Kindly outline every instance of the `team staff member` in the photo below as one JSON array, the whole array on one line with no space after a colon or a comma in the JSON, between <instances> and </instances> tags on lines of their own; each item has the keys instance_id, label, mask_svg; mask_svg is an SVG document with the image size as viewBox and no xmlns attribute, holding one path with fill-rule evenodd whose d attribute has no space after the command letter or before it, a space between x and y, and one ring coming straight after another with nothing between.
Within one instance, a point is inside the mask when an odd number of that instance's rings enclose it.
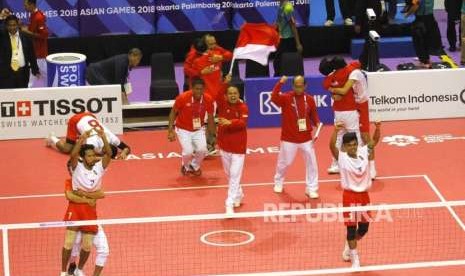
<instances>
[{"instance_id":1,"label":"team staff member","mask_svg":"<svg viewBox=\"0 0 465 276\"><path fill-rule=\"evenodd\" d=\"M365 146L359 147L358 141L356 133L350 132L344 134L343 139L343 146L341 150L336 146L336 142L338 134L344 127L342 123L336 122L334 131L330 140L330 147L333 157L338 161L341 177L341 185L343 189L343 207L364 206L370 204L370 200L368 190L371 186L372 182L369 169L370 165L369 160L373 160L375 145L379 139L380 133L379 122L377 126L373 139ZM368 231L370 214L365 212L361 214L357 213L344 212L344 222L347 228L347 242L345 245L342 256L345 261L351 261L353 269L360 267L360 263L357 249L357 241L361 240Z\"/></svg>"},{"instance_id":2,"label":"team staff member","mask_svg":"<svg viewBox=\"0 0 465 276\"><path fill-rule=\"evenodd\" d=\"M215 135L215 127L213 117L213 100L208 94L204 94L205 82L199 78L192 81L192 90L187 91L177 96L173 107L169 115L168 136L168 141L175 141L177 134L182 150L182 158L181 173L184 175L191 173L196 176L201 176L201 164L207 153L207 147L205 134L204 121L205 115L208 114L208 131Z\"/></svg>"},{"instance_id":3,"label":"team staff member","mask_svg":"<svg viewBox=\"0 0 465 276\"><path fill-rule=\"evenodd\" d=\"M52 131L46 139L46 145L51 147L63 153L69 153L73 148L79 135L91 130L91 136L87 138L86 144L89 144L93 146L97 153L101 154L104 148L102 140L93 129L98 128L103 130L110 144L111 152L113 158L126 159L130 151L130 147L122 141L105 126L100 122L98 120L94 114L87 112L76 114L69 119L67 129L67 134L65 139L59 139ZM118 148L120 152L118 156Z\"/></svg>"},{"instance_id":4,"label":"team staff member","mask_svg":"<svg viewBox=\"0 0 465 276\"><path fill-rule=\"evenodd\" d=\"M306 83L303 76L296 76L293 81L293 90L286 93L281 93L281 88L286 82L288 78L284 75L275 86L273 90L271 99L273 103L282 108L282 121L280 150L277 163L276 172L274 179L274 192L281 193L283 189L284 178L287 170L294 160L297 150L300 149L304 155L306 171L306 195L313 199L318 198L318 168L313 143L318 137L318 132L312 140L312 124L320 128L321 124L318 115L315 102L312 96L305 93Z\"/></svg>"},{"instance_id":5,"label":"team staff member","mask_svg":"<svg viewBox=\"0 0 465 276\"><path fill-rule=\"evenodd\" d=\"M19 19L14 15L8 15L4 21L4 26L5 30L0 30L0 88L27 88L31 71L34 76L39 76L40 74L32 42L30 38L26 34L19 30ZM2 11L2 16L6 15L5 11Z\"/></svg>"},{"instance_id":6,"label":"team staff member","mask_svg":"<svg viewBox=\"0 0 465 276\"><path fill-rule=\"evenodd\" d=\"M82 191L88 195L93 192L96 199L103 198L102 185L102 179L106 169L111 161L110 146L102 129L95 128L95 130L104 143L105 153L101 159L95 153L93 146L84 144L91 131L87 131L81 135L71 153L69 162L72 173L72 191ZM62 259L61 276L67 275L67 266L78 230L82 232L82 245L77 269L74 274L79 276L83 275L82 270L90 254L94 237L98 230L96 225L88 225L76 227L67 227L65 238L64 246L62 250ZM91 206L86 203L80 204L69 201L67 210L65 214L64 221L91 220L97 220L96 206Z\"/></svg>"},{"instance_id":7,"label":"team staff member","mask_svg":"<svg viewBox=\"0 0 465 276\"><path fill-rule=\"evenodd\" d=\"M37 59L37 63L39 68L40 73L40 77L35 80L31 77L29 81L29 88L33 85L38 85L42 87L46 87L47 73L47 68L46 57L48 54L48 44L47 40L49 35L48 29L46 23L46 18L43 12L37 8L36 0L25 0L24 3L25 8L30 14L30 22L28 26L23 26L22 31L32 37L34 50Z\"/></svg>"},{"instance_id":8,"label":"team staff member","mask_svg":"<svg viewBox=\"0 0 465 276\"><path fill-rule=\"evenodd\" d=\"M247 132L248 108L246 104L240 100L240 94L237 86L228 86L223 89L217 98L218 122L218 143L220 150L223 167L228 179L228 195L225 203L226 207L226 213L230 214L234 212L234 207L239 207L243 196L243 192L240 183L244 164L247 142ZM230 82L232 76L226 75L226 83Z\"/></svg>"}]
</instances>

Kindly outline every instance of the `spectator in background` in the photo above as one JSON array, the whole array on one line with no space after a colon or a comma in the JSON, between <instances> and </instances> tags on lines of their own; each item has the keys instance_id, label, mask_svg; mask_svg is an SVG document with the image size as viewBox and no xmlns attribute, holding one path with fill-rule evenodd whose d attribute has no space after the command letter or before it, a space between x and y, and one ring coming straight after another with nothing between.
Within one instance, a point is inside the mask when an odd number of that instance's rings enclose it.
<instances>
[{"instance_id":1,"label":"spectator in background","mask_svg":"<svg viewBox=\"0 0 465 276\"><path fill-rule=\"evenodd\" d=\"M140 49L136 48L132 48L128 54L120 54L98 62L89 65L86 71L86 80L91 85L97 85L120 84L122 93L123 104L128 104L127 94L132 93L132 87L128 80L129 72L130 70L139 65L142 57L142 53Z\"/></svg>"},{"instance_id":2,"label":"spectator in background","mask_svg":"<svg viewBox=\"0 0 465 276\"><path fill-rule=\"evenodd\" d=\"M339 0L339 5L342 17L343 17L344 21L344 25L348 26L352 26L353 24L352 17L351 19L354 8L355 0ZM335 13L335 9L334 0L325 0L325 4L327 16L327 21L323 24L326 26L332 26L334 23Z\"/></svg>"},{"instance_id":3,"label":"spectator in background","mask_svg":"<svg viewBox=\"0 0 465 276\"><path fill-rule=\"evenodd\" d=\"M276 23L277 27L280 37L280 42L277 50L275 56L273 63L274 71L274 76L282 76L280 65L282 54L288 52L297 52L302 54L303 49L298 32L296 26L295 20L293 16L293 12L288 12L283 8L287 5L291 3L287 0L280 0L280 4L277 17Z\"/></svg>"},{"instance_id":4,"label":"spectator in background","mask_svg":"<svg viewBox=\"0 0 465 276\"><path fill-rule=\"evenodd\" d=\"M397 12L397 0L388 0L389 3L388 8L388 20L389 24L394 24L395 19Z\"/></svg>"},{"instance_id":5,"label":"spectator in background","mask_svg":"<svg viewBox=\"0 0 465 276\"><path fill-rule=\"evenodd\" d=\"M445 8L447 12L447 37L449 45L449 50L453 52L457 50L456 46L457 42L456 22L460 21L460 17L463 0L444 0ZM459 24L459 26L459 35L458 35L460 38L461 28ZM459 43L461 43L460 40Z\"/></svg>"},{"instance_id":6,"label":"spectator in background","mask_svg":"<svg viewBox=\"0 0 465 276\"><path fill-rule=\"evenodd\" d=\"M36 5L36 0L25 0L24 3L25 8L30 14L30 22L28 26L22 26L22 31L27 34L32 38L34 50L36 56L39 69L41 77L36 79L35 81L33 77L30 78L28 87L37 86L46 87L47 71L46 57L48 54L48 45L47 41L49 34L48 29L46 23L46 18L42 11L39 10Z\"/></svg>"},{"instance_id":7,"label":"spectator in background","mask_svg":"<svg viewBox=\"0 0 465 276\"><path fill-rule=\"evenodd\" d=\"M0 88L27 88L31 70L33 75L38 76L40 75L31 39L29 37L19 30L19 19L14 15L9 15L4 19L5 30L0 31Z\"/></svg>"},{"instance_id":8,"label":"spectator in background","mask_svg":"<svg viewBox=\"0 0 465 276\"><path fill-rule=\"evenodd\" d=\"M183 66L184 68L185 81L184 88L185 91L189 90L191 86L191 83L192 79L200 77L197 71L193 67L193 63L196 58L200 57L207 51L207 47L203 38L197 38L194 42L189 51L187 55Z\"/></svg>"}]
</instances>

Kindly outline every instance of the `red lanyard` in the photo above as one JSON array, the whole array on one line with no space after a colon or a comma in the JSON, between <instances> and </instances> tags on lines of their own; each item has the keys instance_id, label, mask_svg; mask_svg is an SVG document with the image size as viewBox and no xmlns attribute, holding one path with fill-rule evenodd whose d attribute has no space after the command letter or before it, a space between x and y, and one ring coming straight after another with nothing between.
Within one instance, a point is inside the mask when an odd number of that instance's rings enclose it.
<instances>
[{"instance_id":1,"label":"red lanyard","mask_svg":"<svg viewBox=\"0 0 465 276\"><path fill-rule=\"evenodd\" d=\"M200 116L202 110L203 96L202 96L198 105L198 109L196 110L195 110L194 106L195 105L193 104L197 102L194 102L194 96L192 96L191 101L192 108L192 112L193 118L201 117ZM194 111L198 111L196 112Z\"/></svg>"},{"instance_id":2,"label":"red lanyard","mask_svg":"<svg viewBox=\"0 0 465 276\"><path fill-rule=\"evenodd\" d=\"M294 94L293 100L294 104L294 108L298 119L303 118L305 118L307 113L307 98L304 94L303 96L305 100L304 105L305 113L304 111L304 116L301 117L299 113L299 110L297 104L296 97Z\"/></svg>"}]
</instances>

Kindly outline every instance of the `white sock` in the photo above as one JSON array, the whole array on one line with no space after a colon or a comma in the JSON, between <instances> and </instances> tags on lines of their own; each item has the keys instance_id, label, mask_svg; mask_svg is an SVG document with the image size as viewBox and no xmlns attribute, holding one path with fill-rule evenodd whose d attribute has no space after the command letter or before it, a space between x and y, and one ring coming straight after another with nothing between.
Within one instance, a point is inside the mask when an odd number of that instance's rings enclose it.
<instances>
[{"instance_id":1,"label":"white sock","mask_svg":"<svg viewBox=\"0 0 465 276\"><path fill-rule=\"evenodd\" d=\"M53 143L54 144L55 144L61 140L59 138L55 136L51 136L50 139Z\"/></svg>"}]
</instances>

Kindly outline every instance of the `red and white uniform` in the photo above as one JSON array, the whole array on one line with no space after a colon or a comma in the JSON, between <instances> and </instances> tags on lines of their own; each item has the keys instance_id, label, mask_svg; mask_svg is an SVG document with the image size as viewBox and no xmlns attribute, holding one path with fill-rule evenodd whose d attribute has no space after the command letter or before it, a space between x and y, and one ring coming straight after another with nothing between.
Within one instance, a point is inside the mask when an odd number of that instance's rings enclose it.
<instances>
[{"instance_id":1,"label":"red and white uniform","mask_svg":"<svg viewBox=\"0 0 465 276\"><path fill-rule=\"evenodd\" d=\"M333 106L334 114L334 118L335 122L342 122L344 125L344 129L338 132L336 143L337 148L341 149L342 141L342 137L345 133L350 132L354 132L357 134L359 145L362 142L360 134L359 114L357 110L358 105L355 100L353 86L340 100L334 101ZM343 68L335 71L326 77L323 82L323 87L328 90L330 87L337 88L343 87L347 80L349 75L354 69L347 66Z\"/></svg>"},{"instance_id":2,"label":"red and white uniform","mask_svg":"<svg viewBox=\"0 0 465 276\"><path fill-rule=\"evenodd\" d=\"M178 112L175 123L177 136L182 148L182 164L188 170L190 164L197 171L207 152L207 146L205 134L204 121L205 116L208 112L212 117L213 111L213 99L205 93L200 100L195 100L193 96L193 92L189 90L177 96L174 106L175 110Z\"/></svg>"},{"instance_id":3,"label":"red and white uniform","mask_svg":"<svg viewBox=\"0 0 465 276\"><path fill-rule=\"evenodd\" d=\"M225 98L225 93L226 87L224 87L217 97L218 117L227 119L231 121L231 125L218 126L218 142L221 152L222 162L224 170L228 178L229 189L228 190L228 195L225 205L231 207L235 204L233 203L241 200L243 196L243 192L240 185L245 157L247 142L247 133L248 107L244 102L240 101L235 104L229 104Z\"/></svg>"},{"instance_id":4,"label":"red and white uniform","mask_svg":"<svg viewBox=\"0 0 465 276\"><path fill-rule=\"evenodd\" d=\"M278 82L273 89L271 101L282 109L282 117L281 138L280 151L277 164L276 173L274 177L275 185L283 186L285 174L288 168L292 163L298 149L302 150L306 164L306 183L308 190L315 193L318 189L318 168L312 138L312 125L317 126L320 122L317 111L316 104L312 96L307 94L297 95L292 91L285 93L281 93L282 84Z\"/></svg>"},{"instance_id":5,"label":"red and white uniform","mask_svg":"<svg viewBox=\"0 0 465 276\"><path fill-rule=\"evenodd\" d=\"M30 15L30 23L28 26L28 30L39 35L33 38L33 43L34 51L36 56L39 69L41 75L39 79L31 75L29 82L29 87L34 86L45 87L46 85L45 81L47 80L47 66L45 58L48 54L48 41L47 41L49 34L48 29L46 23L46 18L42 11L37 9Z\"/></svg>"},{"instance_id":6,"label":"red and white uniform","mask_svg":"<svg viewBox=\"0 0 465 276\"><path fill-rule=\"evenodd\" d=\"M67 210L64 217L64 221L68 221L91 220L96 220L97 218L96 206L93 207L86 203L76 203L69 201ZM97 225L88 225L84 226L79 226L79 230L83 232L92 233L97 233L98 229ZM72 179L67 179L65 182L65 192L73 190L72 183Z\"/></svg>"},{"instance_id":7,"label":"red and white uniform","mask_svg":"<svg viewBox=\"0 0 465 276\"><path fill-rule=\"evenodd\" d=\"M357 149L357 158L352 158L345 152L340 151L339 153L338 162L341 179L341 185L344 191L343 194L343 206L345 207L364 206L369 204L370 202L368 191L372 184L372 180L370 174L370 167L368 147L366 145ZM369 217L369 213L357 213L344 212L345 224L349 226L354 225L358 222L367 222Z\"/></svg>"},{"instance_id":8,"label":"red and white uniform","mask_svg":"<svg viewBox=\"0 0 465 276\"><path fill-rule=\"evenodd\" d=\"M105 172L105 168L103 166L103 162L104 161L100 160L92 166L90 170L86 168L83 162L79 161L76 167L72 173L72 184L73 190L82 190L88 192L94 192L101 189L102 183L102 178Z\"/></svg>"},{"instance_id":9,"label":"red and white uniform","mask_svg":"<svg viewBox=\"0 0 465 276\"><path fill-rule=\"evenodd\" d=\"M361 64L357 61L349 64L348 67L354 71L350 72L348 79L354 81L353 88L355 100L357 104L357 109L359 113L360 117L359 119L360 123L360 131L363 133L369 133L370 128L369 113L369 107L368 102L369 98L368 91L368 85L367 80L365 74L361 70Z\"/></svg>"},{"instance_id":10,"label":"red and white uniform","mask_svg":"<svg viewBox=\"0 0 465 276\"><path fill-rule=\"evenodd\" d=\"M87 112L76 114L69 119L68 123L66 139L68 143L75 143L79 136L83 133L87 131L95 128L99 128L103 129L106 136L110 145L119 146L121 142L119 138L114 134L106 127L98 121L94 114ZM104 147L103 141L95 132L86 140L86 144L90 144L94 146L96 152L101 153Z\"/></svg>"}]
</instances>

